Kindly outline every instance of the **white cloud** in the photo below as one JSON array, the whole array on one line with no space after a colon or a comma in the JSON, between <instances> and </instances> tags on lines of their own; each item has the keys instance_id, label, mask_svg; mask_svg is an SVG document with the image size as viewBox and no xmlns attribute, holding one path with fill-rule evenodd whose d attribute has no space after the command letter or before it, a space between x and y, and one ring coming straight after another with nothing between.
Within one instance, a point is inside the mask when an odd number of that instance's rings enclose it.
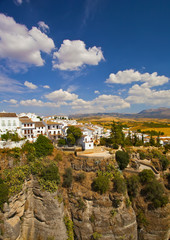
<instances>
[{"instance_id":1,"label":"white cloud","mask_svg":"<svg viewBox=\"0 0 170 240\"><path fill-rule=\"evenodd\" d=\"M36 85L31 82L25 81L24 84L25 86L31 89L36 89L38 87Z\"/></svg>"},{"instance_id":2,"label":"white cloud","mask_svg":"<svg viewBox=\"0 0 170 240\"><path fill-rule=\"evenodd\" d=\"M44 96L48 99L55 102L69 101L73 101L77 99L78 97L79 96L73 93L70 93L66 91L64 91L61 89L59 90L57 90L46 95Z\"/></svg>"},{"instance_id":3,"label":"white cloud","mask_svg":"<svg viewBox=\"0 0 170 240\"><path fill-rule=\"evenodd\" d=\"M48 85L44 85L43 88L48 89L50 89L50 86Z\"/></svg>"},{"instance_id":4,"label":"white cloud","mask_svg":"<svg viewBox=\"0 0 170 240\"><path fill-rule=\"evenodd\" d=\"M20 101L20 105L27 106L42 107L57 107L57 108L61 106L61 103L57 104L56 104L52 102L44 102L40 100L34 99L27 99L29 100L24 100ZM63 105L65 105L64 101L62 104Z\"/></svg>"},{"instance_id":5,"label":"white cloud","mask_svg":"<svg viewBox=\"0 0 170 240\"><path fill-rule=\"evenodd\" d=\"M53 63L53 68L57 68L61 70L78 71L82 67L85 65L98 65L101 60L104 60L104 57L100 47L95 46L91 48L86 49L86 46L84 42L80 40L73 40L75 41L68 40L64 40L63 43L60 48L57 52L54 52L53 57L54 58Z\"/></svg>"},{"instance_id":6,"label":"white cloud","mask_svg":"<svg viewBox=\"0 0 170 240\"><path fill-rule=\"evenodd\" d=\"M49 28L49 26L42 21L39 21L38 23L39 29L43 31L44 32L48 32Z\"/></svg>"},{"instance_id":7,"label":"white cloud","mask_svg":"<svg viewBox=\"0 0 170 240\"><path fill-rule=\"evenodd\" d=\"M113 83L122 84L128 84L134 82L143 82L147 85L146 86L150 87L162 85L168 82L169 80L169 78L163 75L159 77L157 72L151 73L153 74L145 73L141 73L137 71L132 70L134 69L128 69L130 70L118 71L116 74L112 73L110 74L108 80L107 78L106 83L115 84Z\"/></svg>"},{"instance_id":8,"label":"white cloud","mask_svg":"<svg viewBox=\"0 0 170 240\"><path fill-rule=\"evenodd\" d=\"M129 91L129 95L125 100L132 103L141 104L157 105L170 106L170 90L162 90L158 91L156 90L152 90L143 84L144 85L140 86L137 84L135 84Z\"/></svg>"},{"instance_id":9,"label":"white cloud","mask_svg":"<svg viewBox=\"0 0 170 240\"><path fill-rule=\"evenodd\" d=\"M11 100L3 100L3 102L14 104L17 104L18 101L14 99L9 99Z\"/></svg>"},{"instance_id":10,"label":"white cloud","mask_svg":"<svg viewBox=\"0 0 170 240\"><path fill-rule=\"evenodd\" d=\"M38 28L34 27L33 26L31 30L28 30L26 26L21 24L16 23L14 19L3 14L0 14L0 58L5 59L10 59L10 60L15 62L29 64L29 65L34 64L32 65L40 66L44 65L44 61L41 56L41 52L44 52L49 54L51 51L55 46L53 40L46 35L45 33L41 32Z\"/></svg>"},{"instance_id":11,"label":"white cloud","mask_svg":"<svg viewBox=\"0 0 170 240\"><path fill-rule=\"evenodd\" d=\"M97 90L95 90L94 92L95 94L99 94L101 93Z\"/></svg>"},{"instance_id":12,"label":"white cloud","mask_svg":"<svg viewBox=\"0 0 170 240\"><path fill-rule=\"evenodd\" d=\"M130 106L130 104L118 96L114 95L100 95L100 96L90 101L86 101L82 99L78 99L74 101L71 103L70 104L72 107L72 109L78 109L76 110L81 111L84 113L88 113L93 112L91 113L104 112L110 112L114 111L118 109L129 108Z\"/></svg>"},{"instance_id":13,"label":"white cloud","mask_svg":"<svg viewBox=\"0 0 170 240\"><path fill-rule=\"evenodd\" d=\"M70 85L67 90L67 92L71 92L69 93L76 91L78 88L78 86L74 85Z\"/></svg>"},{"instance_id":14,"label":"white cloud","mask_svg":"<svg viewBox=\"0 0 170 240\"><path fill-rule=\"evenodd\" d=\"M0 92L2 93L6 92L19 93L23 92L23 85L18 81L10 78L5 75L0 75Z\"/></svg>"}]
</instances>

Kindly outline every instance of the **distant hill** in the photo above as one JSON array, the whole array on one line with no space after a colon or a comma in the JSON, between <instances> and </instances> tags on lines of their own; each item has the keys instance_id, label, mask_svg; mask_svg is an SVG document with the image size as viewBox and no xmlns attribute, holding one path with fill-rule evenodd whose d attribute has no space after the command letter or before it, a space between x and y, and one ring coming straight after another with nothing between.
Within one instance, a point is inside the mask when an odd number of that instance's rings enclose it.
<instances>
[{"instance_id":1,"label":"distant hill","mask_svg":"<svg viewBox=\"0 0 170 240\"><path fill-rule=\"evenodd\" d=\"M152 109L144 110L142 111L137 114L139 117L146 118L168 118L169 120L170 116L170 108L162 108L164 107L156 109Z\"/></svg>"},{"instance_id":2,"label":"distant hill","mask_svg":"<svg viewBox=\"0 0 170 240\"><path fill-rule=\"evenodd\" d=\"M163 107L155 109L150 109L144 110L138 113L134 114L130 114L114 113L100 113L82 114L77 114L71 115L68 117L75 118L91 118L92 116L96 117L109 116L121 118L151 118L166 119L170 119L170 108L166 108Z\"/></svg>"}]
</instances>

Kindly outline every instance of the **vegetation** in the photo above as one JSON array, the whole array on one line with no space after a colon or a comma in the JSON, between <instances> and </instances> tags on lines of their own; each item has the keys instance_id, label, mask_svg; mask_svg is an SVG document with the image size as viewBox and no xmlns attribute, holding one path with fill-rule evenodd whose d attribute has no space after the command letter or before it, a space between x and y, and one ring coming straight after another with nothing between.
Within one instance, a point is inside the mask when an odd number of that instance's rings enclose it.
<instances>
[{"instance_id":1,"label":"vegetation","mask_svg":"<svg viewBox=\"0 0 170 240\"><path fill-rule=\"evenodd\" d=\"M52 143L51 142L48 138L42 135L39 135L35 143L34 144L35 149L36 151L36 155L37 157L46 156L52 154L53 150L53 148L54 148Z\"/></svg>"},{"instance_id":2,"label":"vegetation","mask_svg":"<svg viewBox=\"0 0 170 240\"><path fill-rule=\"evenodd\" d=\"M68 236L67 240L74 240L73 226L73 222L71 221L67 215L65 216L64 217L64 221L67 231L67 236Z\"/></svg>"},{"instance_id":3,"label":"vegetation","mask_svg":"<svg viewBox=\"0 0 170 240\"><path fill-rule=\"evenodd\" d=\"M137 196L139 190L139 186L140 182L139 181L139 177L137 175L133 175L128 178L127 179L127 183L128 195L129 195L131 199Z\"/></svg>"},{"instance_id":4,"label":"vegetation","mask_svg":"<svg viewBox=\"0 0 170 240\"><path fill-rule=\"evenodd\" d=\"M62 138L58 140L58 144L59 146L63 146L66 145L66 140L63 138Z\"/></svg>"},{"instance_id":5,"label":"vegetation","mask_svg":"<svg viewBox=\"0 0 170 240\"><path fill-rule=\"evenodd\" d=\"M145 169L144 171L143 169L143 171L139 173L140 182L143 184L149 183L150 182L154 180L155 178L155 176L152 170Z\"/></svg>"},{"instance_id":6,"label":"vegetation","mask_svg":"<svg viewBox=\"0 0 170 240\"><path fill-rule=\"evenodd\" d=\"M92 236L92 240L99 240L102 236L100 233L96 232L94 232Z\"/></svg>"},{"instance_id":7,"label":"vegetation","mask_svg":"<svg viewBox=\"0 0 170 240\"><path fill-rule=\"evenodd\" d=\"M122 170L127 167L127 166L129 162L129 156L127 152L121 151L117 151L116 154L116 160L118 164L120 169Z\"/></svg>"},{"instance_id":8,"label":"vegetation","mask_svg":"<svg viewBox=\"0 0 170 240\"><path fill-rule=\"evenodd\" d=\"M145 197L147 201L151 201L150 207L152 208L156 208L165 206L168 202L168 197L165 193L165 190L163 186L158 180L154 179L154 180L148 183L143 190L142 193Z\"/></svg>"},{"instance_id":9,"label":"vegetation","mask_svg":"<svg viewBox=\"0 0 170 240\"><path fill-rule=\"evenodd\" d=\"M7 184L6 185L0 176L0 207L1 211L3 208L3 204L8 201L8 194L9 192Z\"/></svg>"},{"instance_id":10,"label":"vegetation","mask_svg":"<svg viewBox=\"0 0 170 240\"><path fill-rule=\"evenodd\" d=\"M75 176L75 180L78 182L82 183L86 177L85 173L79 173Z\"/></svg>"},{"instance_id":11,"label":"vegetation","mask_svg":"<svg viewBox=\"0 0 170 240\"><path fill-rule=\"evenodd\" d=\"M71 188L73 178L72 173L72 169L71 168L67 168L66 167L65 172L63 176L63 187L69 188L70 186Z\"/></svg>"},{"instance_id":12,"label":"vegetation","mask_svg":"<svg viewBox=\"0 0 170 240\"><path fill-rule=\"evenodd\" d=\"M115 176L113 180L114 184L114 189L116 192L124 194L126 191L126 183L123 177L119 176Z\"/></svg>"},{"instance_id":13,"label":"vegetation","mask_svg":"<svg viewBox=\"0 0 170 240\"><path fill-rule=\"evenodd\" d=\"M117 122L119 123L117 123L113 121L113 123L111 127L111 136L112 144L123 145L124 141L124 135L122 131L123 127L121 123Z\"/></svg>"},{"instance_id":14,"label":"vegetation","mask_svg":"<svg viewBox=\"0 0 170 240\"><path fill-rule=\"evenodd\" d=\"M69 145L74 145L77 141L80 137L81 139L82 134L81 129L73 126L70 126L67 131L67 141Z\"/></svg>"},{"instance_id":15,"label":"vegetation","mask_svg":"<svg viewBox=\"0 0 170 240\"><path fill-rule=\"evenodd\" d=\"M4 141L9 141L7 140L15 141L16 142L21 140L21 139L18 135L17 133L10 133L8 130L6 134L2 134L1 136L1 140Z\"/></svg>"},{"instance_id":16,"label":"vegetation","mask_svg":"<svg viewBox=\"0 0 170 240\"><path fill-rule=\"evenodd\" d=\"M97 178L95 178L92 184L92 189L95 191L101 193L99 194L107 193L105 192L109 189L109 185L110 181L109 177L101 173Z\"/></svg>"}]
</instances>

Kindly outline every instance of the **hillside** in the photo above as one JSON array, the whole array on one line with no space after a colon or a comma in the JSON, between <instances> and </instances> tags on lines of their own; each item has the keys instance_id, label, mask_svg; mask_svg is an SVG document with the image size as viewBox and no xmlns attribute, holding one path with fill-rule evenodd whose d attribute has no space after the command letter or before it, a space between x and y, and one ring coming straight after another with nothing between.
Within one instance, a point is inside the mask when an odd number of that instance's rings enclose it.
<instances>
[{"instance_id":1,"label":"hillside","mask_svg":"<svg viewBox=\"0 0 170 240\"><path fill-rule=\"evenodd\" d=\"M117 118L149 118L166 119L170 119L170 108L165 108L161 107L163 108L151 109L144 110L140 112L135 114L131 114L115 113L101 113L79 114L71 115L68 117L73 118L81 118L100 117L109 116Z\"/></svg>"}]
</instances>

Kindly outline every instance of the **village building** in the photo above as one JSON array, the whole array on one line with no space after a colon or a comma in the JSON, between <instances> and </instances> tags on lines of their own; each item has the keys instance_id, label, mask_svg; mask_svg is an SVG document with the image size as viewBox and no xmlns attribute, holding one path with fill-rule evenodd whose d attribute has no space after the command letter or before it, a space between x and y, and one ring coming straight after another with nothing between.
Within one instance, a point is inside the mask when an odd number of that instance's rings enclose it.
<instances>
[{"instance_id":1,"label":"village building","mask_svg":"<svg viewBox=\"0 0 170 240\"><path fill-rule=\"evenodd\" d=\"M33 121L26 116L27 117L23 117L19 118L19 120L21 123L21 133L23 137L24 137L31 142L35 142L36 139L35 124Z\"/></svg>"},{"instance_id":2,"label":"village building","mask_svg":"<svg viewBox=\"0 0 170 240\"><path fill-rule=\"evenodd\" d=\"M17 117L16 113L11 113L1 112L0 115L0 137L2 134L6 134L7 130L8 131L13 133L17 131L17 130L20 126L19 118Z\"/></svg>"}]
</instances>

